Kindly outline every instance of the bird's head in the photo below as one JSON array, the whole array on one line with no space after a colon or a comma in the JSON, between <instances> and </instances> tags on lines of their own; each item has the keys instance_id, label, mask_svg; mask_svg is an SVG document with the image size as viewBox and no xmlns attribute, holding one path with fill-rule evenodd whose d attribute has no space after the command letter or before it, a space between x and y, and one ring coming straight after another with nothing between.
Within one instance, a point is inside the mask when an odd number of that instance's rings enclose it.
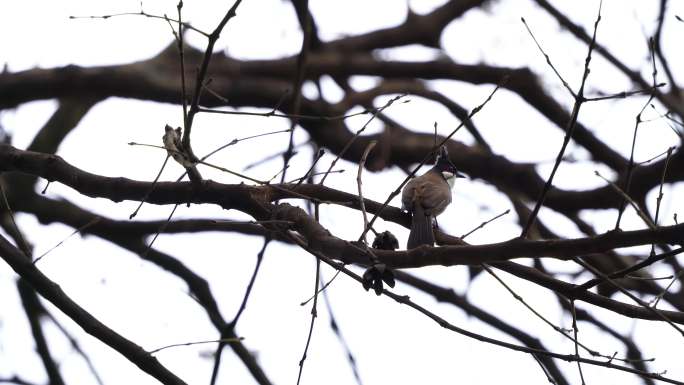
<instances>
[{"instance_id":1,"label":"bird's head","mask_svg":"<svg viewBox=\"0 0 684 385\"><path fill-rule=\"evenodd\" d=\"M436 171L440 172L451 188L453 185L456 178L465 178L466 176L458 172L458 171L454 164L450 161L446 147L447 146L442 146L438 154L436 163L434 167Z\"/></svg>"}]
</instances>

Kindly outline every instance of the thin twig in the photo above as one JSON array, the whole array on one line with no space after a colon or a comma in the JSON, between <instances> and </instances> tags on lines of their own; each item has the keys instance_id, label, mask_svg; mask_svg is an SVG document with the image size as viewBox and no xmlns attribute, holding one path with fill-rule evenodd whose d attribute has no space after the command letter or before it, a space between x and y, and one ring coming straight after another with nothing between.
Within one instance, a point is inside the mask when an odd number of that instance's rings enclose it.
<instances>
[{"instance_id":1,"label":"thin twig","mask_svg":"<svg viewBox=\"0 0 684 385\"><path fill-rule=\"evenodd\" d=\"M270 183L266 181L259 180L237 172L232 171L223 167L212 164L202 160L197 160L194 164L201 164L227 173L236 176L253 182L259 184L265 185ZM178 152L158 145L149 144L133 142L129 142L128 145L141 146L160 149L173 152Z\"/></svg>"},{"instance_id":2,"label":"thin twig","mask_svg":"<svg viewBox=\"0 0 684 385\"><path fill-rule=\"evenodd\" d=\"M575 354L577 358L581 357L580 356L579 351L578 332L577 321L577 317L575 309L575 301L573 300L570 302L571 306L572 322L572 326L574 334L574 338ZM582 385L585 385L585 381L580 361L578 360L577 363L579 373Z\"/></svg>"},{"instance_id":3,"label":"thin twig","mask_svg":"<svg viewBox=\"0 0 684 385\"><path fill-rule=\"evenodd\" d=\"M296 185L300 185L305 179L309 178L312 173L314 170L318 162L323 156L325 154L325 150L323 148L319 148L319 149L314 158L310 167L304 175L304 176L297 179Z\"/></svg>"},{"instance_id":4,"label":"thin twig","mask_svg":"<svg viewBox=\"0 0 684 385\"><path fill-rule=\"evenodd\" d=\"M285 183L288 184L294 184L292 183L300 184L302 180L308 179L311 177L318 176L326 174L326 172L315 172L305 176L306 177L301 177L293 179ZM337 170L333 170L328 173L329 174L340 174L345 172L347 170L343 169L339 169Z\"/></svg>"},{"instance_id":5,"label":"thin twig","mask_svg":"<svg viewBox=\"0 0 684 385\"><path fill-rule=\"evenodd\" d=\"M521 17L521 20L525 27L527 31L542 54L545 58L547 63L556 75L563 85L573 97L573 98L577 99L578 95L574 92L570 86L561 75L555 67L551 61L549 56L543 49L533 33L529 27L524 17Z\"/></svg>"},{"instance_id":6,"label":"thin twig","mask_svg":"<svg viewBox=\"0 0 684 385\"><path fill-rule=\"evenodd\" d=\"M193 95L185 124L185 129L183 133L182 143L185 149L192 155L192 149L190 141L193 120L195 115L199 110L199 105L202 88L207 72L212 55L214 46L227 22L236 15L236 10L243 0L236 0L233 5L224 16L215 29L208 36L208 43L201 63L197 75Z\"/></svg>"},{"instance_id":7,"label":"thin twig","mask_svg":"<svg viewBox=\"0 0 684 385\"><path fill-rule=\"evenodd\" d=\"M562 160L566 149L573 135L574 130L576 126L581 106L585 100L584 95L584 89L590 70L589 68L592 54L596 44L596 37L598 25L601 19L601 14L602 0L599 5L597 18L594 24L594 29L592 38L585 61L584 71L578 93L575 96L575 101L571 116L566 129L566 133L552 170L521 233L521 238L525 238L535 221L541 207L544 203L547 194L552 186L553 180Z\"/></svg>"},{"instance_id":8,"label":"thin twig","mask_svg":"<svg viewBox=\"0 0 684 385\"><path fill-rule=\"evenodd\" d=\"M154 19L166 20L167 18L168 17L159 15L149 14L142 10L138 12L127 12L115 14L101 15L79 16L69 16L69 19L107 19L115 17L126 16L143 16ZM186 22L182 22L184 28L194 31L208 38L209 34L193 26ZM172 22L178 22L178 20L168 18Z\"/></svg>"},{"instance_id":9,"label":"thin twig","mask_svg":"<svg viewBox=\"0 0 684 385\"><path fill-rule=\"evenodd\" d=\"M673 146L668 148L664 167L661 175L661 179L659 187L659 193L656 199L656 209L653 222L656 227L658 226L658 222L661 203L663 196L663 187L667 173L668 168L671 158L672 152L675 147ZM651 255L655 255L655 242L651 249Z\"/></svg>"},{"instance_id":10,"label":"thin twig","mask_svg":"<svg viewBox=\"0 0 684 385\"><path fill-rule=\"evenodd\" d=\"M358 165L357 180L357 186L359 198L361 213L362 211L363 223L364 229L369 227L366 209L365 208L365 204L362 192L362 171L368 156L377 143L377 140L372 140L367 146L363 153ZM364 235L362 240L364 243L368 243Z\"/></svg>"},{"instance_id":11,"label":"thin twig","mask_svg":"<svg viewBox=\"0 0 684 385\"><path fill-rule=\"evenodd\" d=\"M677 146L672 146L671 148L672 150L669 148L666 150L653 157L646 160L638 163L638 165L642 165L650 163L655 160L665 155L669 152L675 150L673 149L677 149Z\"/></svg>"},{"instance_id":12,"label":"thin twig","mask_svg":"<svg viewBox=\"0 0 684 385\"><path fill-rule=\"evenodd\" d=\"M669 82L674 90L680 89L680 87L677 83L675 77L672 72L670 64L664 55L661 48L662 34L663 26L666 19L665 14L668 7L668 0L660 0L660 6L657 27L653 38L654 44L654 51L657 56Z\"/></svg>"},{"instance_id":13,"label":"thin twig","mask_svg":"<svg viewBox=\"0 0 684 385\"><path fill-rule=\"evenodd\" d=\"M330 172L336 164L339 159L341 159L355 141L360 135L375 118L383 111L391 106L395 102L406 96L406 94L402 94L395 97L391 99L381 107L377 109L364 125L358 130L355 133L347 142L343 148L339 152L336 157L331 163L327 171ZM327 174L326 173L318 184L324 184Z\"/></svg>"},{"instance_id":14,"label":"thin twig","mask_svg":"<svg viewBox=\"0 0 684 385\"><path fill-rule=\"evenodd\" d=\"M231 141L217 148L201 158L200 161L204 161L211 156L224 149L230 146L235 145L243 141L279 133L289 132L289 130L281 130L259 134L254 135L241 138L235 138ZM129 217L130 220L135 217L145 201L154 190L157 182L161 175L170 156L168 154L157 175L153 181L152 185L143 198L134 212ZM133 142L128 142L129 145L147 146L149 145ZM176 180L179 181L187 174L187 170ZM151 145L151 147L158 148L162 148L159 146L155 146Z\"/></svg>"},{"instance_id":15,"label":"thin twig","mask_svg":"<svg viewBox=\"0 0 684 385\"><path fill-rule=\"evenodd\" d=\"M139 204L135 210L129 216L129 220L134 218L137 214L146 200L153 191L170 157L171 156L167 154L164 161L152 183L152 184L146 193L141 200ZM132 141L129 145L133 143Z\"/></svg>"},{"instance_id":16,"label":"thin twig","mask_svg":"<svg viewBox=\"0 0 684 385\"><path fill-rule=\"evenodd\" d=\"M368 109L358 112L347 114L328 116L313 115L277 113L272 110L268 112L260 113L262 112L238 111L233 111L212 109L200 107L198 112L218 114L235 115L257 116L262 117L275 117L279 118L303 120L320 121L333 121L344 120L353 117L375 113L380 109L378 108L372 109Z\"/></svg>"},{"instance_id":17,"label":"thin twig","mask_svg":"<svg viewBox=\"0 0 684 385\"><path fill-rule=\"evenodd\" d=\"M183 33L182 26L182 12L183 2L184 1L180 0L177 5L178 21L178 40L177 38L178 45L180 66L182 110L183 114L184 131L188 129L188 115L187 96L186 87L185 70Z\"/></svg>"},{"instance_id":18,"label":"thin twig","mask_svg":"<svg viewBox=\"0 0 684 385\"><path fill-rule=\"evenodd\" d=\"M355 358L342 333L337 322L332 309L332 305L324 286L323 288L319 291L323 293L323 297L330 319L330 326L345 351L348 361L354 375L357 385L362 385L362 381L357 367ZM329 283L341 272L337 269L335 276Z\"/></svg>"},{"instance_id":19,"label":"thin twig","mask_svg":"<svg viewBox=\"0 0 684 385\"><path fill-rule=\"evenodd\" d=\"M467 233L466 233L459 238L462 240L476 231L483 228L488 224L501 217L508 214L510 211L510 209L508 209L503 212L495 216L488 220L483 222L478 226Z\"/></svg>"},{"instance_id":20,"label":"thin twig","mask_svg":"<svg viewBox=\"0 0 684 385\"><path fill-rule=\"evenodd\" d=\"M277 158L282 157L282 156L284 152L282 151L277 153L269 155L265 157L255 161L247 165L243 168L243 171L247 171L250 169ZM295 145L295 149L300 147L308 144L312 141L308 140L306 141Z\"/></svg>"},{"instance_id":21,"label":"thin twig","mask_svg":"<svg viewBox=\"0 0 684 385\"><path fill-rule=\"evenodd\" d=\"M665 288L657 295L652 299L651 303L653 308L656 308L659 302L669 290L674 283L680 280L680 279L684 274L684 270L680 270L671 280Z\"/></svg>"},{"instance_id":22,"label":"thin twig","mask_svg":"<svg viewBox=\"0 0 684 385\"><path fill-rule=\"evenodd\" d=\"M307 300L300 303L300 306L304 306L314 299L315 296L325 291L330 284L335 280L341 271L337 270L335 274L328 282L323 285L317 293L313 295L308 299Z\"/></svg>"},{"instance_id":23,"label":"thin twig","mask_svg":"<svg viewBox=\"0 0 684 385\"><path fill-rule=\"evenodd\" d=\"M601 175L598 171L594 171L595 175L599 177L608 183L611 187L615 191L627 202L632 206L639 216L650 229L654 229L657 227L654 223L650 218L629 195L618 186Z\"/></svg>"},{"instance_id":24,"label":"thin twig","mask_svg":"<svg viewBox=\"0 0 684 385\"><path fill-rule=\"evenodd\" d=\"M304 0L300 3L305 14L300 18L300 22L303 34L302 42L300 52L297 57L296 70L293 82L294 87L294 92L292 104L292 110L294 114L298 114L301 108L301 101L302 97L301 90L308 61L308 57L311 46L312 38L312 22L308 7L308 0ZM290 133L287 148L283 155L283 169L280 182L284 183L286 179L286 173L289 163L294 155L293 151L294 147L294 134L298 121L297 117L290 120Z\"/></svg>"},{"instance_id":25,"label":"thin twig","mask_svg":"<svg viewBox=\"0 0 684 385\"><path fill-rule=\"evenodd\" d=\"M197 164L201 164L238 177L261 185L267 185L275 189L292 195L302 199L310 200L322 203L330 203L326 201L321 201L316 198L302 194L292 190L289 190L280 186L271 184L270 181L266 181L253 178L247 175L233 171L229 169L209 163L198 158L194 163ZM129 142L128 144L153 148L160 149L167 151L173 151L157 145L133 142Z\"/></svg>"},{"instance_id":26,"label":"thin twig","mask_svg":"<svg viewBox=\"0 0 684 385\"><path fill-rule=\"evenodd\" d=\"M299 362L299 370L297 380L297 385L301 384L300 383L305 361L306 361L308 351L312 337L315 320L317 317L317 308L318 296L320 281L320 265L321 261L320 258L316 258L316 268L315 283L314 298L312 307L311 312L311 319L308 334L304 351L301 358Z\"/></svg>"},{"instance_id":27,"label":"thin twig","mask_svg":"<svg viewBox=\"0 0 684 385\"><path fill-rule=\"evenodd\" d=\"M173 344L154 349L148 352L150 354L154 354L158 352L169 348L185 346L189 346L201 344L216 343L227 343L238 342L244 339L242 336L237 338L227 338L215 340L209 340L190 342Z\"/></svg>"},{"instance_id":28,"label":"thin twig","mask_svg":"<svg viewBox=\"0 0 684 385\"><path fill-rule=\"evenodd\" d=\"M627 275L626 274L625 278L644 281L651 281L666 280L671 279L675 276L673 275L666 276L662 277L644 277Z\"/></svg>"},{"instance_id":29,"label":"thin twig","mask_svg":"<svg viewBox=\"0 0 684 385\"><path fill-rule=\"evenodd\" d=\"M635 124L634 128L629 161L624 185L622 189L628 195L631 185L634 167L635 167L634 156L637 135L639 126L642 121L642 115L647 106L649 106L655 95L655 88L635 118ZM654 88L656 83L657 69L655 61L655 56L654 41L651 37L649 47L651 55L652 65L652 75ZM624 198L620 205L616 222L615 229L619 229L622 216L625 208L628 201Z\"/></svg>"},{"instance_id":30,"label":"thin twig","mask_svg":"<svg viewBox=\"0 0 684 385\"><path fill-rule=\"evenodd\" d=\"M267 247L272 239L270 236L266 236L262 247L257 255L257 259L256 264L248 285L244 296L240 306L234 318L230 323L234 329L237 323L245 309L257 276Z\"/></svg>"},{"instance_id":31,"label":"thin twig","mask_svg":"<svg viewBox=\"0 0 684 385\"><path fill-rule=\"evenodd\" d=\"M61 245L66 241L76 234L80 233L89 227L98 223L102 218L100 217L95 217L91 221L80 227L75 230L69 235L54 246L49 249L38 257L33 260L32 262L34 265L43 258L49 253Z\"/></svg>"},{"instance_id":32,"label":"thin twig","mask_svg":"<svg viewBox=\"0 0 684 385\"><path fill-rule=\"evenodd\" d=\"M158 236L163 232L170 222L175 212L179 206L179 204L175 204L166 221L161 225L159 229L155 234L149 244L148 244L146 249L143 254L143 257L147 256Z\"/></svg>"},{"instance_id":33,"label":"thin twig","mask_svg":"<svg viewBox=\"0 0 684 385\"><path fill-rule=\"evenodd\" d=\"M664 87L667 83L660 83L656 85L647 89L636 90L630 91L625 91L609 95L599 97L585 98L585 102L603 101L607 100L618 99L622 99L637 95L644 94L652 94L654 89L657 88Z\"/></svg>"},{"instance_id":34,"label":"thin twig","mask_svg":"<svg viewBox=\"0 0 684 385\"><path fill-rule=\"evenodd\" d=\"M481 266L503 286L513 297L529 310L538 318L562 335L572 341L574 344L579 346L590 354L595 357L610 358L610 357L586 346L578 342L575 335L574 338L568 334L569 331L554 324L536 310L530 305L495 273L488 264L481 264Z\"/></svg>"},{"instance_id":35,"label":"thin twig","mask_svg":"<svg viewBox=\"0 0 684 385\"><path fill-rule=\"evenodd\" d=\"M674 133L680 140L683 139L684 135L674 126L670 123L673 123L680 127L684 126L682 123L675 119L670 116L671 111L668 111L664 114L658 111L655 106L651 102L650 106L656 113L660 119L665 119L667 125Z\"/></svg>"},{"instance_id":36,"label":"thin twig","mask_svg":"<svg viewBox=\"0 0 684 385\"><path fill-rule=\"evenodd\" d=\"M684 248L679 248L657 255L652 255L640 262L628 267L607 275L607 277L614 279L618 279L643 268L649 266L658 261L684 253ZM602 277L597 277L575 287L575 291L585 291L605 281Z\"/></svg>"},{"instance_id":37,"label":"thin twig","mask_svg":"<svg viewBox=\"0 0 684 385\"><path fill-rule=\"evenodd\" d=\"M230 330L234 331L239 320L246 307L247 303L252 291L253 286L255 282L267 247L272 239L270 235L267 235L264 240L263 246L258 253L255 267L244 295L241 304L232 321L224 326L224 330ZM214 356L214 363L211 376L210 385L215 385L218 378L220 364L225 343L222 340L217 347Z\"/></svg>"},{"instance_id":38,"label":"thin twig","mask_svg":"<svg viewBox=\"0 0 684 385\"><path fill-rule=\"evenodd\" d=\"M635 302L646 309L647 309L659 318L664 321L680 333L681 336L684 337L684 331L680 327L670 320L670 318L655 308L650 306L642 300L631 293L605 274L585 262L581 258L575 257L572 260L594 274L601 277Z\"/></svg>"},{"instance_id":39,"label":"thin twig","mask_svg":"<svg viewBox=\"0 0 684 385\"><path fill-rule=\"evenodd\" d=\"M662 172L660 184L659 189L659 194L656 200L656 210L653 221L654 225L658 226L659 213L661 204L661 201L663 197L663 187L665 180L672 153L675 147L673 146L668 149L664 167Z\"/></svg>"}]
</instances>

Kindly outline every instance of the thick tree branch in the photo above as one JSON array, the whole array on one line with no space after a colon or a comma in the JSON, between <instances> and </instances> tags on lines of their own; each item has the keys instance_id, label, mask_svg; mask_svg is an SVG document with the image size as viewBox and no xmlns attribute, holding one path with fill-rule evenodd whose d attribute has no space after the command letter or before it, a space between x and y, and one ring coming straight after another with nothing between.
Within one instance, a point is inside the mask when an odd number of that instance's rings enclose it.
<instances>
[{"instance_id":1,"label":"thick tree branch","mask_svg":"<svg viewBox=\"0 0 684 385\"><path fill-rule=\"evenodd\" d=\"M348 262L367 263L368 257L345 241L335 237L302 210L288 205L272 206L270 202L287 197L299 199L303 195L339 203L359 209L357 196L317 185L250 186L246 185L227 185L205 180L199 188L189 183L164 182L158 184L148 198L148 202L154 204L173 204L187 202L216 204L225 209L235 209L250 215L258 220L278 220L292 222L292 228L298 231L309 241L310 245L316 244ZM684 224L648 230L611 232L593 237L567 240L549 240L537 241L517 239L482 246L450 246L434 248L422 247L407 251L377 251L377 255L388 265L399 268L439 265L477 264L487 262L528 257L550 257L567 260L577 256L604 252L612 249L654 243L679 243L684 236ZM22 151L6 145L0 145L0 166L3 171L20 171L62 183L75 189L84 195L105 198L115 201L142 199L150 189L150 183L121 178L110 178L88 173L72 166L57 156ZM366 200L366 209L373 213L381 207L380 203ZM387 211L401 215L401 219L407 218L397 209Z\"/></svg>"},{"instance_id":2,"label":"thick tree branch","mask_svg":"<svg viewBox=\"0 0 684 385\"><path fill-rule=\"evenodd\" d=\"M159 363L156 358L151 355L139 346L126 339L100 322L72 300L62 291L60 287L39 271L23 253L7 241L4 237L0 236L0 256L11 266L13 270L28 282L34 289L68 316L88 333L114 349L144 371L164 384L185 384L183 381Z\"/></svg>"}]
</instances>

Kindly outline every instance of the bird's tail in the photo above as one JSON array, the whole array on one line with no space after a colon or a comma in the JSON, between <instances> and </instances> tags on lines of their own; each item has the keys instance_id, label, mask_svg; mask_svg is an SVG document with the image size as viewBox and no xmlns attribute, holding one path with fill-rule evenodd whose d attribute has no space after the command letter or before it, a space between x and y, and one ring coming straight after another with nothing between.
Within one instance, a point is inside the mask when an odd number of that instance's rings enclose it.
<instances>
[{"instance_id":1,"label":"bird's tail","mask_svg":"<svg viewBox=\"0 0 684 385\"><path fill-rule=\"evenodd\" d=\"M426 213L420 204L415 204L412 217L412 223L407 245L407 249L412 249L422 245L426 245L433 246L435 241L432 225L431 216Z\"/></svg>"}]
</instances>

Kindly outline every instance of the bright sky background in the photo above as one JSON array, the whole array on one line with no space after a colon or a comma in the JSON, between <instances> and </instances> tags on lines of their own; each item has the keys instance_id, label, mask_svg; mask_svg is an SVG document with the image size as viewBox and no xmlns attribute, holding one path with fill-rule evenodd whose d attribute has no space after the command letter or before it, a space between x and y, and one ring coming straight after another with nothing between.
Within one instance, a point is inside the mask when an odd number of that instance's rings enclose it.
<instances>
[{"instance_id":1,"label":"bright sky background","mask_svg":"<svg viewBox=\"0 0 684 385\"><path fill-rule=\"evenodd\" d=\"M357 283L341 276L328 290L340 328L356 358L364 384L486 384L510 381L511 374L541 384L547 381L531 356L484 344L449 332L410 309L363 291ZM189 297L184 283L133 255L94 237L73 237L39 263L41 269L83 307L118 332L149 350L170 344L219 338L202 309ZM0 58L10 72L75 64L83 66L122 64L150 58L173 42L168 23L132 15L104 20L68 20L69 15L99 15L139 11L138 1L22 1L0 5ZM527 0L510 0L472 11L447 27L442 41L446 54L459 63L528 67L542 75L547 88L568 107L571 101L535 47L519 18L524 16L560 72L576 89L587 49ZM310 319L310 307L298 306L313 293L315 260L303 250L271 243L238 332L275 384L295 384ZM179 125L182 115L180 106L111 98L92 109L58 151L71 164L93 173L151 181L166 155L158 150L126 146L129 141L160 144L164 124ZM175 256L209 281L225 318L230 320L238 308L262 242L260 238L208 233L159 237L154 246ZM562 132L510 92L500 91L474 121L495 151L516 162L544 162L539 172L546 177L562 141ZM242 59L265 59L297 54L302 35L290 2L276 0L245 0L215 47ZM575 346L533 316L490 277L482 275L469 286L465 267L435 267L412 271L467 295L474 303L539 337L551 351L571 353ZM15 287L15 273L0 263L0 378L18 374L27 381L46 382ZM598 40L633 68L650 75L645 37L653 33L658 8L649 2L605 0ZM309 1L323 41L396 25L405 19L408 3L395 1ZM651 369L681 380L684 376L681 360L684 348L675 331L661 323L637 322L580 304L622 332L633 331L646 357L658 357ZM452 234L461 235L511 206L495 189L479 180L459 181L451 207L440 218L440 225ZM329 316L322 302L302 384L355 383L341 346L328 326ZM579 119L625 156L629 154L634 118L646 99L638 98L585 105ZM193 133L194 152L201 155L232 139L287 128L289 121L239 116L199 115ZM54 310L60 320L77 336L106 383L153 384L157 382ZM213 344L168 349L156 355L165 366L191 384L207 384L211 375ZM13 136L13 145L24 149L56 108L56 101L39 101L0 113L0 122ZM393 106L387 113L416 131L431 132L434 121L445 135L460 123L444 108L413 96L410 103ZM214 163L238 170L252 161L284 150L288 138L282 134L242 143L212 158ZM51 323L46 323L50 343L67 383L94 384L85 364ZM555 182L558 187L583 189L603 185L585 151L571 146L578 163L563 163ZM459 326L496 338L514 341L453 308L400 285L395 289ZM49 197L69 199L110 218L125 219L138 204L85 198L70 189L55 183L48 188ZM544 290L501 273L502 277L532 305L559 325L570 327L571 319L562 316L554 297ZM676 143L676 137L661 119L642 125L635 159L646 160ZM74 230L62 225L42 226L28 215L17 215L38 256L68 236ZM184 18L203 30L212 30L232 2L187 0L183 10ZM588 94L631 90L629 82L601 58L594 56ZM360 235L361 213L328 205L322 209L322 223L340 237L350 239ZM431 84L469 109L479 105L494 87L444 81ZM364 196L382 201L405 177L399 169L378 174L364 173ZM518 235L517 218L511 213L469 238L472 243L500 242ZM684 25L670 18L664 27L664 47L673 69L684 65L678 44L684 34ZM224 354L219 383L249 384L253 379L229 349ZM617 341L600 335L592 326L580 323L580 340L606 354L625 350ZM641 383L632 376L584 365L587 383L618 384ZM175 217L252 219L208 205L179 208ZM562 8L577 24L592 26L598 1L578 1ZM384 58L401 60L428 60L445 53L414 46L381 52ZM346 173L331 175L329 186L356 193L356 165L340 162ZM566 237L582 236L572 224L547 209L539 215ZM673 199L681 189L665 188L663 223L671 224L672 213L681 212L683 202ZM287 174L294 178L305 173L312 151L304 145ZM613 228L615 211L582 214L602 231ZM144 1L147 13L176 15L175 1ZM280 158L250 170L252 177L269 179L282 166ZM144 205L138 219L164 219L172 208ZM419 14L429 11L442 1L410 1L411 8ZM238 179L203 168L204 177L227 183L240 183ZM334 101L342 92L328 79L324 79L324 97ZM379 228L393 231L404 245L408 230L384 222ZM575 364L559 363L572 383L579 383ZM377 79L356 76L352 84L359 89L371 87ZM172 180L183 171L170 162L162 178ZM622 228L644 227L630 211ZM364 116L347 120L350 129L359 129L369 118ZM189 42L203 49L202 36L189 33ZM684 4L671 1L674 14L684 14ZM473 140L463 129L455 138L470 144ZM303 143L308 137L298 129L294 142ZM574 270L564 264L549 262L552 268ZM367 132L377 132L382 126L374 121ZM324 267L324 277L331 278L333 269ZM312 87L305 87L305 95L316 95ZM334 158L325 156L320 164L327 165ZM608 170L597 168L607 177L613 176ZM390 96L375 101L381 106Z\"/></svg>"}]
</instances>

